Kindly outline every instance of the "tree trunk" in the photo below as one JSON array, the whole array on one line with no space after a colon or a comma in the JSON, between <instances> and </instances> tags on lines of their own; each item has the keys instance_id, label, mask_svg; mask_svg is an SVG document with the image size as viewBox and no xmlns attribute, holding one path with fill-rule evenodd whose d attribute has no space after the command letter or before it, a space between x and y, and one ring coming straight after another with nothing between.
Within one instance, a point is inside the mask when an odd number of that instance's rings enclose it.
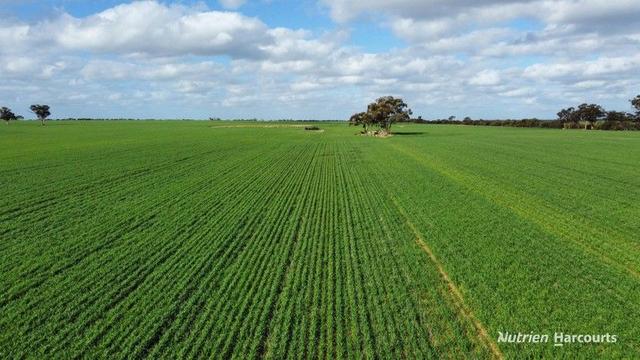
<instances>
[{"instance_id":1,"label":"tree trunk","mask_svg":"<svg viewBox=\"0 0 640 360\"><path fill-rule=\"evenodd\" d=\"M45 126L45 119L41 119L41 126Z\"/></svg>"}]
</instances>

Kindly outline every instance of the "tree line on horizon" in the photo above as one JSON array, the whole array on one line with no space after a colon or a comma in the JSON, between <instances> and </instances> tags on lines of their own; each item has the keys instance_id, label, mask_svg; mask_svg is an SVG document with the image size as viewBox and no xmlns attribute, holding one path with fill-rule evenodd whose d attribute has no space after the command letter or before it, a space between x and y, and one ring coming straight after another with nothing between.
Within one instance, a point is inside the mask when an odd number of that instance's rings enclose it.
<instances>
[{"instance_id":1,"label":"tree line on horizon","mask_svg":"<svg viewBox=\"0 0 640 360\"><path fill-rule=\"evenodd\" d=\"M541 120L536 118L516 120L476 120L466 117L461 121L452 116L447 119L426 120L421 117L411 119L412 111L402 99L391 96L380 97L374 102L368 105L367 110L352 115L348 122L350 126L363 126L362 135L385 136L390 135L392 123L401 122L409 122L427 124L447 124L481 126L531 127L544 128L596 130L640 130L640 94L629 101L635 113L616 111L606 111L601 105L584 103L576 107L569 107L558 112L556 120ZM43 127L46 120L51 114L49 105L30 105L31 112L35 114ZM10 121L25 119L24 117L13 113L8 107L0 107L0 120L4 120L8 125ZM210 120L221 120L218 118L210 118Z\"/></svg>"},{"instance_id":2,"label":"tree line on horizon","mask_svg":"<svg viewBox=\"0 0 640 360\"><path fill-rule=\"evenodd\" d=\"M452 116L447 119L429 120L425 120L420 117L416 119L411 119L411 122L427 124L446 124L480 126L532 127L538 128L574 129L597 130L640 130L640 94L629 101L636 113L616 111L606 111L601 105L583 103L577 107L571 107L561 110L557 115L557 119L553 120L541 120L536 118L515 120L511 119L507 120L476 120L466 117L462 120L456 120L456 116Z\"/></svg>"}]
</instances>

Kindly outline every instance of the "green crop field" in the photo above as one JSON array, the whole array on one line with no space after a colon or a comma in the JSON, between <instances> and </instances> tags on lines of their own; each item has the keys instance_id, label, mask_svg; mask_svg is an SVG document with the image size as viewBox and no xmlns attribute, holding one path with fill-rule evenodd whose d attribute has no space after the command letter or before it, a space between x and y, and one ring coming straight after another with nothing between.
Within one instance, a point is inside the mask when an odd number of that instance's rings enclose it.
<instances>
[{"instance_id":1,"label":"green crop field","mask_svg":"<svg viewBox=\"0 0 640 360\"><path fill-rule=\"evenodd\" d=\"M540 358L640 358L640 133L422 125L395 125L396 135L385 139L353 135L359 129L336 123L318 125L323 131L307 131L291 123L139 121L51 122L44 128L31 121L0 126L0 358L281 358ZM616 335L614 343L569 343L554 347L553 334ZM500 333L551 334L549 343L507 343L500 341Z\"/></svg>"}]
</instances>

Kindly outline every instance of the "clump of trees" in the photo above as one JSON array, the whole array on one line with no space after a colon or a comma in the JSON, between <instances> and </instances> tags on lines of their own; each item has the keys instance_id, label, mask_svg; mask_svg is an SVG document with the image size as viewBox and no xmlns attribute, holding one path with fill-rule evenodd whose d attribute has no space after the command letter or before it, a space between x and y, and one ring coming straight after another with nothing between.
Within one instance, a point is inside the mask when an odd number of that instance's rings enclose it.
<instances>
[{"instance_id":1,"label":"clump of trees","mask_svg":"<svg viewBox=\"0 0 640 360\"><path fill-rule=\"evenodd\" d=\"M562 110L557 114L559 119L563 125L563 128L580 128L584 127L585 130L591 129L595 129L596 123L606 117L607 113L602 106L595 104L589 104L583 103L577 108L570 107Z\"/></svg>"},{"instance_id":2,"label":"clump of trees","mask_svg":"<svg viewBox=\"0 0 640 360\"><path fill-rule=\"evenodd\" d=\"M350 126L363 126L362 135L385 136L391 134L391 126L397 122L406 122L411 120L412 111L404 101L400 98L396 98L392 96L379 97L374 103L368 104L367 111L354 114L349 121Z\"/></svg>"},{"instance_id":3,"label":"clump of trees","mask_svg":"<svg viewBox=\"0 0 640 360\"><path fill-rule=\"evenodd\" d=\"M630 101L632 105L636 110L636 114L617 111L606 111L602 106L595 104L581 104L576 108L572 107L561 110L557 115L563 129L573 129L582 128L586 130L640 130L640 95Z\"/></svg>"},{"instance_id":4,"label":"clump of trees","mask_svg":"<svg viewBox=\"0 0 640 360\"><path fill-rule=\"evenodd\" d=\"M51 115L50 108L48 105L31 105L30 109L38 118L41 122L41 125L44 126L45 124L45 120Z\"/></svg>"},{"instance_id":5,"label":"clump of trees","mask_svg":"<svg viewBox=\"0 0 640 360\"><path fill-rule=\"evenodd\" d=\"M16 116L9 108L5 107L1 107L0 110L0 120L4 120L7 125L8 125L10 121L15 120L17 120L22 117Z\"/></svg>"}]
</instances>

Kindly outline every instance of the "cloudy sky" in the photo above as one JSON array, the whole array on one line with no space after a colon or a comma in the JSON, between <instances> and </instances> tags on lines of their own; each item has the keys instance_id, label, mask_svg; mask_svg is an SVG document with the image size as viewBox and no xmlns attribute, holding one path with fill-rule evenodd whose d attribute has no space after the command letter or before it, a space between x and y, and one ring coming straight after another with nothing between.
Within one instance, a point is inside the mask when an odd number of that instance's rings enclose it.
<instances>
[{"instance_id":1,"label":"cloudy sky","mask_svg":"<svg viewBox=\"0 0 640 360\"><path fill-rule=\"evenodd\" d=\"M531 117L552 118L560 108L593 101L611 109L630 110L628 99L640 93L640 7L637 0L224 0L214 1L0 0L0 105L11 107L16 113L27 115L30 103L51 104L54 117L221 118L249 118L344 119L381 95L403 96L417 115L427 118L457 117L490 118Z\"/></svg>"}]
</instances>

